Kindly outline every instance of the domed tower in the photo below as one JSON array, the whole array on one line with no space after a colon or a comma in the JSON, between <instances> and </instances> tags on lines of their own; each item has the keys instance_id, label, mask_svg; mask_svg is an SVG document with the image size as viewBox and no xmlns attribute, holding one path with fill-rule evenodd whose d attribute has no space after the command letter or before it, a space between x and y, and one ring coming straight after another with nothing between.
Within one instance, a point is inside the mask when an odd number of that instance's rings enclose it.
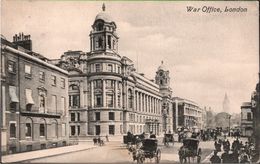
<instances>
[{"instance_id":1,"label":"domed tower","mask_svg":"<svg viewBox=\"0 0 260 164\"><path fill-rule=\"evenodd\" d=\"M115 23L110 16L106 13L105 4L103 4L102 8L102 12L98 13L92 26L92 30L90 34L90 52L93 53L108 52L113 53L117 53L118 49L118 39L119 39L116 32L116 28L117 28Z\"/></svg>"},{"instance_id":2,"label":"domed tower","mask_svg":"<svg viewBox=\"0 0 260 164\"><path fill-rule=\"evenodd\" d=\"M95 18L90 35L90 51L87 55L88 85L88 116L89 124L88 135L115 135L120 134L119 130L123 124L122 121L122 76L121 78L122 69L121 58L118 54L118 37L116 33L116 24L110 16L106 12L105 5L103 4L102 10Z\"/></svg>"},{"instance_id":3,"label":"domed tower","mask_svg":"<svg viewBox=\"0 0 260 164\"><path fill-rule=\"evenodd\" d=\"M156 73L156 77L155 78L156 84L158 84L160 88L160 92L164 95L163 96L171 97L172 93L172 90L170 86L170 80L169 71L165 66L162 60L160 67L159 65L158 69Z\"/></svg>"}]
</instances>

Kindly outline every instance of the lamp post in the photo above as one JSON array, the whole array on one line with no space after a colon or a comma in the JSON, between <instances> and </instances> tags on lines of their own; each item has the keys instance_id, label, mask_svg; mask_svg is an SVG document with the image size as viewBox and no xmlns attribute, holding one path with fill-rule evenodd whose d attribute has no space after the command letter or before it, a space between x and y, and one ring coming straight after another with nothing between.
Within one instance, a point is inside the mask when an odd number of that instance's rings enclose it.
<instances>
[{"instance_id":1,"label":"lamp post","mask_svg":"<svg viewBox=\"0 0 260 164\"><path fill-rule=\"evenodd\" d=\"M231 115L228 115L229 123L229 130L228 131L229 135L228 135L230 138L230 128L231 124L230 126Z\"/></svg>"}]
</instances>

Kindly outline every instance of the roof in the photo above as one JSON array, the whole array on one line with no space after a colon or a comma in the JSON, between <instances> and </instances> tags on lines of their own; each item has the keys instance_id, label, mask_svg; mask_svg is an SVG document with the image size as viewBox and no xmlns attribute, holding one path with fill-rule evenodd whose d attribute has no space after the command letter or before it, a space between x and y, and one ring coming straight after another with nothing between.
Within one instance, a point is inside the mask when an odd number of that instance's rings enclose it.
<instances>
[{"instance_id":1,"label":"roof","mask_svg":"<svg viewBox=\"0 0 260 164\"><path fill-rule=\"evenodd\" d=\"M103 4L102 7L102 11L99 13L97 15L95 19L95 21L100 20L102 20L107 23L111 23L114 22L111 16L105 12L106 6L105 8L105 4Z\"/></svg>"},{"instance_id":2,"label":"roof","mask_svg":"<svg viewBox=\"0 0 260 164\"><path fill-rule=\"evenodd\" d=\"M115 22L111 19L113 18L105 12L103 11L99 13L98 13L95 19L95 21L99 20L103 20L103 21L108 23Z\"/></svg>"}]
</instances>

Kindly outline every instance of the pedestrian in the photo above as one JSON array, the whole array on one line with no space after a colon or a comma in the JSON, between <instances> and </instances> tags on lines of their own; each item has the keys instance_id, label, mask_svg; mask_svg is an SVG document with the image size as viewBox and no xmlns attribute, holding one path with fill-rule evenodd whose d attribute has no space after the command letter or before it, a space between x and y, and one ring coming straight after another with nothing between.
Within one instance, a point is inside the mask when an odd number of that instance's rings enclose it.
<instances>
[{"instance_id":1,"label":"pedestrian","mask_svg":"<svg viewBox=\"0 0 260 164\"><path fill-rule=\"evenodd\" d=\"M221 163L221 158L216 154L218 153L215 149L214 154L210 159L210 162L213 163Z\"/></svg>"},{"instance_id":2,"label":"pedestrian","mask_svg":"<svg viewBox=\"0 0 260 164\"><path fill-rule=\"evenodd\" d=\"M229 163L229 155L228 151L224 150L224 153L221 155L222 163Z\"/></svg>"},{"instance_id":3,"label":"pedestrian","mask_svg":"<svg viewBox=\"0 0 260 164\"><path fill-rule=\"evenodd\" d=\"M106 141L109 142L108 135L106 135Z\"/></svg>"},{"instance_id":4,"label":"pedestrian","mask_svg":"<svg viewBox=\"0 0 260 164\"><path fill-rule=\"evenodd\" d=\"M231 159L230 163L239 163L239 156L238 151L235 150L235 152L234 150L232 154L230 154L230 159Z\"/></svg>"}]
</instances>

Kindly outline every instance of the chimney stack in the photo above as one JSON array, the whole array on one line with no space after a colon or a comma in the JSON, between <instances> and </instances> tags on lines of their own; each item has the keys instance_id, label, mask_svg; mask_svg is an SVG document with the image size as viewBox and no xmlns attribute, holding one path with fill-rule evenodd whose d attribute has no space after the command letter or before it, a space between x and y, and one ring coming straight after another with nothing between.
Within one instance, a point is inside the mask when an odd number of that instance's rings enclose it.
<instances>
[{"instance_id":1,"label":"chimney stack","mask_svg":"<svg viewBox=\"0 0 260 164\"><path fill-rule=\"evenodd\" d=\"M18 36L16 33L13 37L13 43L24 48L25 49L30 50L28 51L32 51L32 40L30 39L30 35L24 35L23 32L21 34L20 32Z\"/></svg>"}]
</instances>

